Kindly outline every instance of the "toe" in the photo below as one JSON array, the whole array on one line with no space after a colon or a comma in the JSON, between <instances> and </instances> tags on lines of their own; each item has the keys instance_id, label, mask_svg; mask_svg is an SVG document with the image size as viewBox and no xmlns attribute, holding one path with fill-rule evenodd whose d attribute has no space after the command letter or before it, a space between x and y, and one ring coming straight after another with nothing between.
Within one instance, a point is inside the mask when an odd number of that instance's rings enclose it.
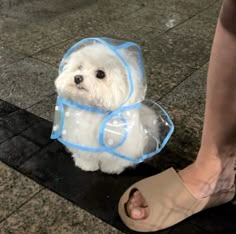
<instances>
[{"instance_id":1,"label":"toe","mask_svg":"<svg viewBox=\"0 0 236 234\"><path fill-rule=\"evenodd\" d=\"M131 198L130 197L129 202L133 204L134 207L137 207L142 206L142 200L140 199L140 195L138 194L141 194L137 191L138 192L135 192Z\"/></svg>"},{"instance_id":2,"label":"toe","mask_svg":"<svg viewBox=\"0 0 236 234\"><path fill-rule=\"evenodd\" d=\"M146 202L141 193L137 190L136 191L131 194L130 194L128 202L126 204L126 212L128 216L132 218L137 220L139 219L143 219L147 217L148 215L148 207Z\"/></svg>"},{"instance_id":3,"label":"toe","mask_svg":"<svg viewBox=\"0 0 236 234\"><path fill-rule=\"evenodd\" d=\"M138 207L134 208L133 208L130 213L130 217L137 220L144 219L146 216L146 208Z\"/></svg>"}]
</instances>

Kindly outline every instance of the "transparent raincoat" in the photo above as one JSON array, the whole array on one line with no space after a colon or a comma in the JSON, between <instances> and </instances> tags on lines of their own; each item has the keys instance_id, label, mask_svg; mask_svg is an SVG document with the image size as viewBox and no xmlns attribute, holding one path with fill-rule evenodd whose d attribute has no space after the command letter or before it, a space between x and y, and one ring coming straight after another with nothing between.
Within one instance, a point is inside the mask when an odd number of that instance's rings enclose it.
<instances>
[{"instance_id":1,"label":"transparent raincoat","mask_svg":"<svg viewBox=\"0 0 236 234\"><path fill-rule=\"evenodd\" d=\"M105 152L125 160L135 163L139 163L159 153L164 147L174 131L174 125L171 119L165 110L158 104L153 101L145 99L146 89L146 79L144 71L142 53L140 47L135 43L106 38L85 38L75 44L67 51L62 60L59 67L59 73L62 72L66 61L71 54L85 46L96 43L100 43L110 49L117 57L125 68L128 80L129 90L126 100L122 105L115 110L105 110L92 106L76 103L59 96L57 98L53 128L51 136L52 139L57 139L67 147L90 153L94 153L93 157L99 157L99 153ZM138 98L135 103L128 104L135 91L134 79L139 79L143 88ZM134 75L130 66L130 62L138 72ZM77 135L71 139L65 136L69 130L71 135ZM66 121L70 118L73 118L77 122L71 125L71 121ZM96 137L96 141L91 141L88 139ZM90 130L91 126L98 126L91 131ZM133 53L132 57L127 55ZM86 132L86 137L82 136ZM131 139L135 136L136 140Z\"/></svg>"}]
</instances>

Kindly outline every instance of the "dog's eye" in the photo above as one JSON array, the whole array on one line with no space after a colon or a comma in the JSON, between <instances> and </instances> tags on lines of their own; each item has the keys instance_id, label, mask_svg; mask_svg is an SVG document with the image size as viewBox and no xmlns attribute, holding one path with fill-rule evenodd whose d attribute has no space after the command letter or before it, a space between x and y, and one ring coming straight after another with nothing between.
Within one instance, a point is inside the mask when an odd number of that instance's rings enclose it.
<instances>
[{"instance_id":1,"label":"dog's eye","mask_svg":"<svg viewBox=\"0 0 236 234\"><path fill-rule=\"evenodd\" d=\"M104 71L100 70L97 70L96 72L96 76L98 79L102 79L105 78L106 75Z\"/></svg>"},{"instance_id":2,"label":"dog's eye","mask_svg":"<svg viewBox=\"0 0 236 234\"><path fill-rule=\"evenodd\" d=\"M82 65L79 65L78 68L80 71L82 69Z\"/></svg>"}]
</instances>

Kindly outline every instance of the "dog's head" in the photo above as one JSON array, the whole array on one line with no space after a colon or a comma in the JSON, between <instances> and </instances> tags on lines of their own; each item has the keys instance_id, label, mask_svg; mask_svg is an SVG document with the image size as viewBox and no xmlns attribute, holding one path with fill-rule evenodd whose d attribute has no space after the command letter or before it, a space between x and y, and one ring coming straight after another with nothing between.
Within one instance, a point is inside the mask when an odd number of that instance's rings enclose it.
<instances>
[{"instance_id":1,"label":"dog's head","mask_svg":"<svg viewBox=\"0 0 236 234\"><path fill-rule=\"evenodd\" d=\"M59 95L74 102L89 105L108 110L113 110L121 106L125 101L129 92L129 87L126 69L114 52L104 45L97 43L95 43L81 48L75 52L71 54L67 60L61 73L56 80L55 83L56 88ZM139 83L138 87L134 84L134 93L129 102L131 104L136 102L138 97L135 95L141 87ZM135 74L135 68L130 67L134 76ZM137 77L132 78L137 80Z\"/></svg>"}]
</instances>

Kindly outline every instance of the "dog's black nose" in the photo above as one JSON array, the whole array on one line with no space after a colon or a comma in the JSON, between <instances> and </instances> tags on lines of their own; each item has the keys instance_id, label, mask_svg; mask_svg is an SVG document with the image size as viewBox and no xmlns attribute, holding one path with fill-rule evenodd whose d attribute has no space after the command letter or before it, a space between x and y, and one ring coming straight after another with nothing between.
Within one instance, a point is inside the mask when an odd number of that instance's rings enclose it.
<instances>
[{"instance_id":1,"label":"dog's black nose","mask_svg":"<svg viewBox=\"0 0 236 234\"><path fill-rule=\"evenodd\" d=\"M74 78L74 82L77 84L81 84L79 83L83 82L83 80L84 80L82 75L75 75Z\"/></svg>"}]
</instances>

